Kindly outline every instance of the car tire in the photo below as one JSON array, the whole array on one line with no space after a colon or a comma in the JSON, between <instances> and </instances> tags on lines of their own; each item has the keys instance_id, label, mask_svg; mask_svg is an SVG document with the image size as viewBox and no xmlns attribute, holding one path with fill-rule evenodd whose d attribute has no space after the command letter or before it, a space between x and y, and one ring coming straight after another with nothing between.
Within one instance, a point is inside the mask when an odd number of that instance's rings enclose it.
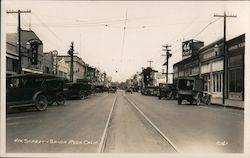
<instances>
[{"instance_id":1,"label":"car tire","mask_svg":"<svg viewBox=\"0 0 250 158\"><path fill-rule=\"evenodd\" d=\"M179 105L181 105L182 101L182 98L178 98L178 100L177 100Z\"/></svg>"},{"instance_id":2,"label":"car tire","mask_svg":"<svg viewBox=\"0 0 250 158\"><path fill-rule=\"evenodd\" d=\"M42 111L46 110L46 109L48 105L48 100L46 96L41 94L37 96L35 100L35 107L38 111Z\"/></svg>"},{"instance_id":3,"label":"car tire","mask_svg":"<svg viewBox=\"0 0 250 158\"><path fill-rule=\"evenodd\" d=\"M199 106L201 102L199 97L198 99L197 97L196 101L196 105Z\"/></svg>"},{"instance_id":4,"label":"car tire","mask_svg":"<svg viewBox=\"0 0 250 158\"><path fill-rule=\"evenodd\" d=\"M65 97L63 94L59 94L56 98L56 101L57 105L64 105L65 103L66 98Z\"/></svg>"},{"instance_id":5,"label":"car tire","mask_svg":"<svg viewBox=\"0 0 250 158\"><path fill-rule=\"evenodd\" d=\"M85 95L83 91L79 91L79 99L84 99L85 97Z\"/></svg>"}]
</instances>

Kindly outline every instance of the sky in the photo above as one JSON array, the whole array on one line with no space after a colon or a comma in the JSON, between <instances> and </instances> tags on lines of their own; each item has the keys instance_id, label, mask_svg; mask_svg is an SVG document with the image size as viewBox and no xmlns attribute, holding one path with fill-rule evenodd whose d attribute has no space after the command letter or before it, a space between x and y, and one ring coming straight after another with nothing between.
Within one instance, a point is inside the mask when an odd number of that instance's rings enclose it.
<instances>
[{"instance_id":1,"label":"sky","mask_svg":"<svg viewBox=\"0 0 250 158\"><path fill-rule=\"evenodd\" d=\"M223 37L223 18L214 17L214 14L223 14L224 10L228 15L237 15L237 18L227 18L227 39L231 39L244 33L248 33L249 23L249 1L243 1L178 1L96 1L25 1L3 0L2 3L4 18L4 26L7 33L16 32L17 26L17 14L6 14L6 10L15 10L19 9L24 10L30 9L32 14L21 14L21 25L22 29L29 29L33 30L43 42L44 52L58 50L60 55L66 55L71 42L74 41L76 55L82 58L85 63L97 68L111 76L113 81L124 81L130 78L136 73L149 66L149 60L152 60L151 66L160 72L166 71L165 66L162 66L165 61L163 45L171 45L171 50L172 56L169 60L169 72L173 72L173 64L182 60L182 54L181 45L183 41L194 39L202 41L207 45Z\"/></svg>"}]
</instances>

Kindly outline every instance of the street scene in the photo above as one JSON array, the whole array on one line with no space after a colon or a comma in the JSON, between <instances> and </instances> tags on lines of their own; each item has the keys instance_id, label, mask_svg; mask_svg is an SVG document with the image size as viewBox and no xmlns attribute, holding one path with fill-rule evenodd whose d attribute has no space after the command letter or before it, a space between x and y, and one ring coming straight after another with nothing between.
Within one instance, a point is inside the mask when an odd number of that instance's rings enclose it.
<instances>
[{"instance_id":1,"label":"street scene","mask_svg":"<svg viewBox=\"0 0 250 158\"><path fill-rule=\"evenodd\" d=\"M37 2L25 1L21 3L5 0L2 4L2 10L5 35L5 49L1 51L1 61L4 65L4 75L1 94L4 101L1 107L4 133L4 152L5 156L9 154L33 154L37 156L41 154L70 153L68 154L121 153L125 154L138 153L190 154L244 154L250 153L246 149L249 142L246 138L246 122L249 118L246 112L247 80L246 73L248 64L248 54L249 1L213 1L209 2L163 1L156 2L152 1L133 2L119 1L112 2L68 1Z\"/></svg>"}]
</instances>

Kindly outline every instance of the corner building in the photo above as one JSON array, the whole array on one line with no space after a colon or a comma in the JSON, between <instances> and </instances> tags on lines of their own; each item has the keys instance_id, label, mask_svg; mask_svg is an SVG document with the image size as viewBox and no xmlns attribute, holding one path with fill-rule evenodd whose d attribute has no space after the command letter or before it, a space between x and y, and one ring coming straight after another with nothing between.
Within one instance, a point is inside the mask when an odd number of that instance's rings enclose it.
<instances>
[{"instance_id":1,"label":"corner building","mask_svg":"<svg viewBox=\"0 0 250 158\"><path fill-rule=\"evenodd\" d=\"M204 91L211 92L212 98L223 99L223 86L224 84L226 90L225 97L226 99L238 101L244 101L244 66L245 44L245 34L243 34L226 42L227 54L225 71L227 71L225 81L223 84L224 63L224 46L223 39L218 40L208 45L202 47L198 50L198 54L195 54L173 65L174 74L173 77L175 83L179 77L183 76L187 76L202 77L204 80Z\"/></svg>"}]
</instances>

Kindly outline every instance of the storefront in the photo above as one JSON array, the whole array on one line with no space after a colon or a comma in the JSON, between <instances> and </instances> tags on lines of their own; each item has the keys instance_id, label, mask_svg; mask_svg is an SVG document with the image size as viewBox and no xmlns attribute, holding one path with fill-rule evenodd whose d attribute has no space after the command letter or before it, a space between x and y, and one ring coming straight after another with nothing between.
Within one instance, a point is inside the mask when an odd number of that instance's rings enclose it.
<instances>
[{"instance_id":1,"label":"storefront","mask_svg":"<svg viewBox=\"0 0 250 158\"><path fill-rule=\"evenodd\" d=\"M43 53L43 46L42 42L34 32L30 30L21 30L21 67L22 65L21 73L43 73L42 65ZM17 74L19 68L18 64L20 60L19 58L19 54L17 48L17 33L7 33L6 36L6 75ZM32 60L36 59L35 62Z\"/></svg>"},{"instance_id":2,"label":"storefront","mask_svg":"<svg viewBox=\"0 0 250 158\"><path fill-rule=\"evenodd\" d=\"M231 40L227 41L227 45L228 61L228 98L231 99L236 100L240 100L244 101L244 66L245 38L245 34L242 35L237 37Z\"/></svg>"},{"instance_id":3,"label":"storefront","mask_svg":"<svg viewBox=\"0 0 250 158\"><path fill-rule=\"evenodd\" d=\"M214 42L204 47L199 50L200 66L201 76L204 80L204 91L205 91L209 92L212 96L214 98L222 98L223 90L223 53L224 55L223 38L219 40Z\"/></svg>"},{"instance_id":4,"label":"storefront","mask_svg":"<svg viewBox=\"0 0 250 158\"><path fill-rule=\"evenodd\" d=\"M218 98L222 99L223 93L223 85L225 85L225 98L227 99L244 101L244 62L245 36L244 34L228 41L227 42L227 61L225 69L227 73L225 80L225 84L223 79L224 73L224 46L223 39L218 40L214 42L199 49L198 55L193 55L173 65L174 75L174 82L179 78L177 77L186 76L201 76L204 80L204 91L210 92L213 98Z\"/></svg>"}]
</instances>

